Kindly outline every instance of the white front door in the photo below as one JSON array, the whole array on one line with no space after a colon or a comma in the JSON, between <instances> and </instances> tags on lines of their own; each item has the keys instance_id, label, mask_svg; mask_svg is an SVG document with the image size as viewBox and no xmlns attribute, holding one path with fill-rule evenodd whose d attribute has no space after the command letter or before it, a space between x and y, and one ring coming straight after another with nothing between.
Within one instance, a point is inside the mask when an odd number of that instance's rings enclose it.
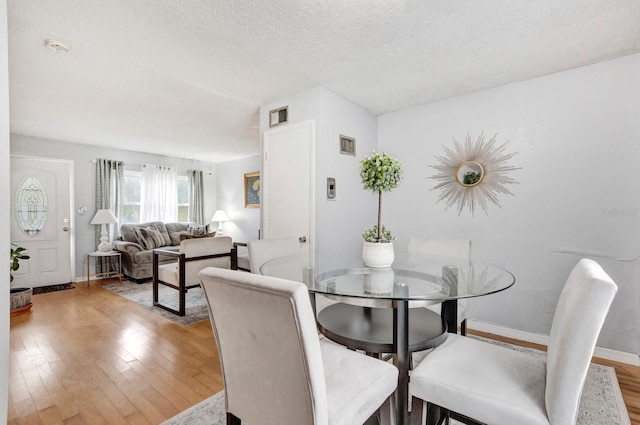
<instances>
[{"instance_id":1,"label":"white front door","mask_svg":"<svg viewBox=\"0 0 640 425\"><path fill-rule=\"evenodd\" d=\"M27 249L30 260L21 260L19 270L15 272L12 287L35 287L67 283L71 282L72 259L71 240L71 200L73 163L69 161L11 155L11 241Z\"/></svg>"},{"instance_id":2,"label":"white front door","mask_svg":"<svg viewBox=\"0 0 640 425\"><path fill-rule=\"evenodd\" d=\"M314 241L314 150L315 128L314 121L310 120L297 124L284 125L265 131L263 138L262 212L262 229L264 238L298 237L303 242L302 247L313 259Z\"/></svg>"}]
</instances>

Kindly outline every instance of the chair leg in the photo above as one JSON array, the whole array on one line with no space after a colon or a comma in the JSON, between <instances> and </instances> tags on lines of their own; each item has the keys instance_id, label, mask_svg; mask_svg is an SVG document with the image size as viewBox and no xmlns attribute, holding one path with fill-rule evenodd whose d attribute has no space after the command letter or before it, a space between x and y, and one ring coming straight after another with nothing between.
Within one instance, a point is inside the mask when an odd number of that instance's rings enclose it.
<instances>
[{"instance_id":1,"label":"chair leg","mask_svg":"<svg viewBox=\"0 0 640 425\"><path fill-rule=\"evenodd\" d=\"M239 418L232 414L228 412L226 414L226 420L227 418L226 424L229 425L241 425L241 421Z\"/></svg>"},{"instance_id":2,"label":"chair leg","mask_svg":"<svg viewBox=\"0 0 640 425\"><path fill-rule=\"evenodd\" d=\"M395 411L393 401L395 398L392 394L383 404L379 409L380 421L379 420L380 425L395 425Z\"/></svg>"},{"instance_id":3,"label":"chair leg","mask_svg":"<svg viewBox=\"0 0 640 425\"><path fill-rule=\"evenodd\" d=\"M422 400L414 396L411 402L411 412L410 421L411 425L424 425L426 420L425 413L426 413L424 407L425 402Z\"/></svg>"},{"instance_id":4,"label":"chair leg","mask_svg":"<svg viewBox=\"0 0 640 425\"><path fill-rule=\"evenodd\" d=\"M426 425L442 425L448 417L443 415L444 411L441 407L432 403L426 402Z\"/></svg>"},{"instance_id":5,"label":"chair leg","mask_svg":"<svg viewBox=\"0 0 640 425\"><path fill-rule=\"evenodd\" d=\"M466 336L467 334L467 319L464 319L461 323L461 335Z\"/></svg>"}]
</instances>

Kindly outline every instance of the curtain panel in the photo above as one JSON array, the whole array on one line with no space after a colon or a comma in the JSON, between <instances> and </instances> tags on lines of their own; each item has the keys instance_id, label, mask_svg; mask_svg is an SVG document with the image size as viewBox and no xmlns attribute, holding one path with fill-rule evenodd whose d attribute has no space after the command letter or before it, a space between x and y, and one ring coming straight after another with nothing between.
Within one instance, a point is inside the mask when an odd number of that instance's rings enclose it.
<instances>
[{"instance_id":1,"label":"curtain panel","mask_svg":"<svg viewBox=\"0 0 640 425\"><path fill-rule=\"evenodd\" d=\"M177 200L177 171L175 167L170 167L151 164L146 164L142 166L141 181L141 207L140 222L160 221L165 222L169 222L176 221L178 213Z\"/></svg>"},{"instance_id":2,"label":"curtain panel","mask_svg":"<svg viewBox=\"0 0 640 425\"><path fill-rule=\"evenodd\" d=\"M204 207L203 172L200 170L188 170L189 188L189 220L201 225L205 224Z\"/></svg>"},{"instance_id":3,"label":"curtain panel","mask_svg":"<svg viewBox=\"0 0 640 425\"><path fill-rule=\"evenodd\" d=\"M96 212L100 209L111 209L115 216L119 219L121 214L122 191L124 176L124 162L104 159L96 159L96 171L95 202ZM95 272L98 274L109 269L108 261L115 259L113 258L97 258ZM109 240L113 240L119 237L119 223L114 225L107 225ZM101 234L101 226L95 226L95 242L97 247L100 240ZM114 268L114 263L110 265Z\"/></svg>"}]
</instances>

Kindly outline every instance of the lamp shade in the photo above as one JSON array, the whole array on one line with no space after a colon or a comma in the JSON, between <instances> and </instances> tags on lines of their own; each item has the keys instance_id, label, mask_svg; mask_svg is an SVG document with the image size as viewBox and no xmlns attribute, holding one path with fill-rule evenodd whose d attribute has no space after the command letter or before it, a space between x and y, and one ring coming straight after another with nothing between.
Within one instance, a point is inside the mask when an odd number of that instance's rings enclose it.
<instances>
[{"instance_id":1,"label":"lamp shade","mask_svg":"<svg viewBox=\"0 0 640 425\"><path fill-rule=\"evenodd\" d=\"M224 210L216 210L211 220L211 221L224 222L225 222L230 220L228 216Z\"/></svg>"},{"instance_id":2,"label":"lamp shade","mask_svg":"<svg viewBox=\"0 0 640 425\"><path fill-rule=\"evenodd\" d=\"M119 221L110 209L99 209L89 224L107 224L116 223Z\"/></svg>"},{"instance_id":3,"label":"lamp shade","mask_svg":"<svg viewBox=\"0 0 640 425\"><path fill-rule=\"evenodd\" d=\"M118 219L116 217L110 209L99 209L89 224L100 225L102 226L101 232L100 243L98 246L98 251L103 252L107 252L111 251L112 247L110 243L106 227L107 224L118 223Z\"/></svg>"}]
</instances>

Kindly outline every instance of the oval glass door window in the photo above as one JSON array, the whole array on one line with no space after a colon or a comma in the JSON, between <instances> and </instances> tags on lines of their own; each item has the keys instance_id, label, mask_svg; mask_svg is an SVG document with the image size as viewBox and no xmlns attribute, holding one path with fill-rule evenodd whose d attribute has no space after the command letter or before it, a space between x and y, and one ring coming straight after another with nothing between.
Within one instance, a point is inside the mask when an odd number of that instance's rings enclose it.
<instances>
[{"instance_id":1,"label":"oval glass door window","mask_svg":"<svg viewBox=\"0 0 640 425\"><path fill-rule=\"evenodd\" d=\"M41 232L45 224L47 217L47 198L44 186L40 180L34 177L27 177L19 187L16 200L17 210L17 220L21 228L26 235L34 236Z\"/></svg>"}]
</instances>

